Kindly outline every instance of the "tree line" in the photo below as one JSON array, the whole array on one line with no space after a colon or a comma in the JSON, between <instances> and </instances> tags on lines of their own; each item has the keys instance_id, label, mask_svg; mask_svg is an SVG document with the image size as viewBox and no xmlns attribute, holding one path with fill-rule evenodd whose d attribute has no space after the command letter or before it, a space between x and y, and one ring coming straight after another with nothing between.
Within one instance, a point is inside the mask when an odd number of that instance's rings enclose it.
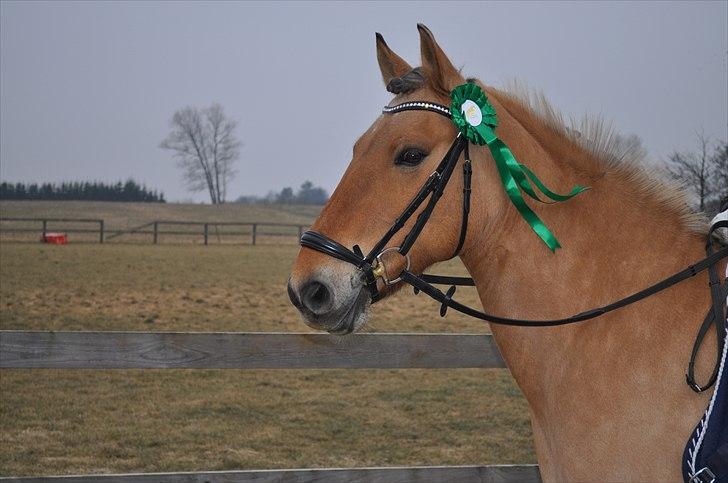
<instances>
[{"instance_id":1,"label":"tree line","mask_svg":"<svg viewBox=\"0 0 728 483\"><path fill-rule=\"evenodd\" d=\"M263 197L244 195L239 197L234 201L237 203L255 203L278 204L322 205L328 201L329 196L327 192L324 188L315 186L311 181L305 181L296 192L290 187L285 187L279 192L272 191Z\"/></svg>"},{"instance_id":2,"label":"tree line","mask_svg":"<svg viewBox=\"0 0 728 483\"><path fill-rule=\"evenodd\" d=\"M59 184L53 183L12 183L4 182L0 183L0 199L5 200L68 200L156 202L165 203L164 193L152 190L130 179L125 182L110 183L98 182L63 182Z\"/></svg>"}]
</instances>

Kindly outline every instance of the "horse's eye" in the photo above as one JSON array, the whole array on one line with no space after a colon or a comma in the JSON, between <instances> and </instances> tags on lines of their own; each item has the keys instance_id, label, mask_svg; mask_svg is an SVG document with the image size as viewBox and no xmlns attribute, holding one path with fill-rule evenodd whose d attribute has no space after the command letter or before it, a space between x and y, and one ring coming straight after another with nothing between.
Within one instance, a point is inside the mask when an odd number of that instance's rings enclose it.
<instances>
[{"instance_id":1,"label":"horse's eye","mask_svg":"<svg viewBox=\"0 0 728 483\"><path fill-rule=\"evenodd\" d=\"M398 154L395 160L395 165L414 166L419 164L427 157L427 153L417 148L405 148Z\"/></svg>"}]
</instances>

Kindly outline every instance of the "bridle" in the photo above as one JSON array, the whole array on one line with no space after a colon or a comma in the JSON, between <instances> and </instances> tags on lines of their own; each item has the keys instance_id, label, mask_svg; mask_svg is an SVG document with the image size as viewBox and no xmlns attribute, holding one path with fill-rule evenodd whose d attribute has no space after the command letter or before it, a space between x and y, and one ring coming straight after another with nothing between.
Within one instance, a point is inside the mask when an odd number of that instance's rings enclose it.
<instances>
[{"instance_id":1,"label":"bridle","mask_svg":"<svg viewBox=\"0 0 728 483\"><path fill-rule=\"evenodd\" d=\"M469 140L459 133L433 173L429 176L415 196L382 237L365 257L358 244L351 250L334 240L316 231L305 231L300 240L301 246L315 250L356 266L362 272L364 284L371 296L372 304L381 299L382 295L377 286L377 279L381 278L386 287L402 282L411 285L417 293L421 291L440 303L440 315L444 316L449 308L473 317L496 324L527 327L545 327L569 324L589 320L634 303L668 288L705 270L709 271L712 305L700 329L694 345L686 380L693 390L700 392L710 387L716 380L718 369L717 363L709 382L703 387L694 381L694 359L711 324L717 328L719 361L725 339L721 333L725 318L723 306L728 292L728 279L722 284L715 264L728 256L728 247L724 246L716 250L713 243L712 230L728 227L728 221L714 225L708 237L705 258L649 287L607 305L591 309L569 317L545 320L522 320L491 315L452 300L457 286L476 286L472 278L431 275L426 274L416 275L410 271L409 252L424 228L449 182L461 155L464 154L463 171L463 196L461 228L457 246L452 257L459 255L466 237L470 207L472 165L469 155ZM440 104L422 101L414 101L383 108L383 113L389 115L412 110L433 112L452 119L450 108ZM388 273L382 257L389 252L396 252L406 259L406 267L395 277ZM399 247L387 247L388 243L404 226L429 196L428 202L418 215L414 224ZM444 293L432 284L445 284L452 286Z\"/></svg>"},{"instance_id":2,"label":"bridle","mask_svg":"<svg viewBox=\"0 0 728 483\"><path fill-rule=\"evenodd\" d=\"M425 226L444 191L463 152L466 158L463 164L463 203L461 228L457 246L451 258L458 255L466 238L470 205L471 180L472 170L467 141L462 135L458 134L436 169L427 179L418 192L388 230L365 257L359 246L354 244L353 251L324 235L314 231L307 231L301 236L300 244L354 265L363 273L364 284L369 291L373 304L382 298L377 286L377 278L381 278L387 287L403 281L404 272L409 272L410 264L409 252ZM426 110L450 118L450 109L443 105L427 102L409 102L390 107L385 107L383 113L390 114L413 110ZM407 260L405 270L394 279L389 275L382 259L384 254L395 251ZM400 246L385 248L390 241L404 226L429 196L429 200L418 216L413 226L407 234ZM455 277L458 285L474 285L471 278Z\"/></svg>"}]
</instances>

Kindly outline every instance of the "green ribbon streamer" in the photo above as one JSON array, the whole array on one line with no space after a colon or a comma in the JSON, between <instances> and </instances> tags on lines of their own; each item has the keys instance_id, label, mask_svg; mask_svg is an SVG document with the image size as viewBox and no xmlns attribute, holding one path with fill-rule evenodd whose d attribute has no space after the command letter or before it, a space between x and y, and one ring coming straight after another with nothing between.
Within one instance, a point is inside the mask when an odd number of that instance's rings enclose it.
<instances>
[{"instance_id":1,"label":"green ribbon streamer","mask_svg":"<svg viewBox=\"0 0 728 483\"><path fill-rule=\"evenodd\" d=\"M495 161L503 185L507 195L521 215L533 230L553 252L562 246L548 228L528 205L522 195L521 190L534 200L544 203L560 202L565 201L589 188L577 185L567 195L561 195L549 190L530 169L518 162L512 152L496 135L494 130L497 125L497 119L495 109L489 102L484 92L475 84L468 83L457 87L451 93L452 102L451 107L452 119L454 123L467 139L477 145L487 145ZM482 117L481 123L475 126L470 124L462 111L463 103L469 100L479 106ZM552 201L544 201L538 195L531 184L536 185L540 192Z\"/></svg>"}]
</instances>

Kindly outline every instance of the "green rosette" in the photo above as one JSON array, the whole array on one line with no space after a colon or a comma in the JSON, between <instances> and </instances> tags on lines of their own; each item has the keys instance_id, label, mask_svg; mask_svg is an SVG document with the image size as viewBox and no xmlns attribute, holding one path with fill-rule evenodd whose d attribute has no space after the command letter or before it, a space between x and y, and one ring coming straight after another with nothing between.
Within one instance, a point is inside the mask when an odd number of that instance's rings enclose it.
<instances>
[{"instance_id":1,"label":"green rosette","mask_svg":"<svg viewBox=\"0 0 728 483\"><path fill-rule=\"evenodd\" d=\"M507 195L516 208L533 230L553 252L561 246L556 238L530 207L526 203L521 191L525 192L530 198L543 203L560 202L565 201L587 189L588 188L576 185L567 195L561 195L549 190L530 169L518 162L510 149L496 136L497 118L495 109L490 103L486 95L478 85L471 83L466 83L455 88L451 93L451 109L452 121L461 133L472 143L478 145L487 145L495 161L503 185ZM541 193L551 201L545 201L540 198L531 183L535 185Z\"/></svg>"},{"instance_id":2,"label":"green rosette","mask_svg":"<svg viewBox=\"0 0 728 483\"><path fill-rule=\"evenodd\" d=\"M494 129L497 125L497 116L494 108L489 102L486 95L477 84L466 83L455 88L451 93L451 106L450 108L453 122L463 135L471 142L478 145L485 145L495 137ZM473 126L467 119L462 107L467 101L472 101L480 110L482 121L480 126Z\"/></svg>"}]
</instances>

